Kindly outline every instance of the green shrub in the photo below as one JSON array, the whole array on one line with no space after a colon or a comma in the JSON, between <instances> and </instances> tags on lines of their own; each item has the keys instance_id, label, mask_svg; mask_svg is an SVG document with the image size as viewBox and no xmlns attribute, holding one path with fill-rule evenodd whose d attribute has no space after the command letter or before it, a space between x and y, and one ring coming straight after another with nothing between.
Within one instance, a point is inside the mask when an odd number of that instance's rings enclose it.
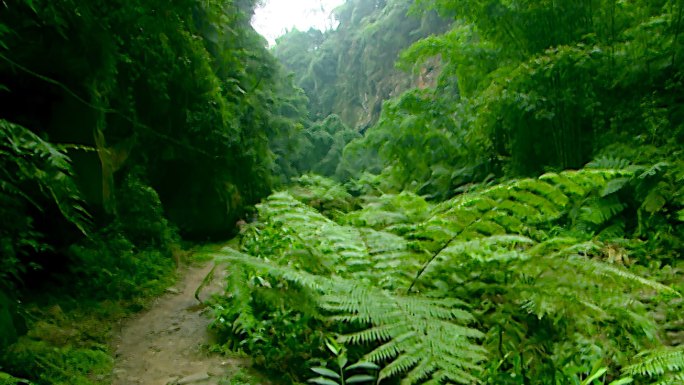
<instances>
[{"instance_id":1,"label":"green shrub","mask_svg":"<svg viewBox=\"0 0 684 385\"><path fill-rule=\"evenodd\" d=\"M131 242L118 232L105 229L96 236L71 246L69 250L70 263L69 270L72 282L74 288L77 293L86 293L90 297L96 299L128 299L141 295L147 295L160 292L171 283L171 278L175 265L170 252L152 249L137 250Z\"/></svg>"},{"instance_id":2,"label":"green shrub","mask_svg":"<svg viewBox=\"0 0 684 385\"><path fill-rule=\"evenodd\" d=\"M162 204L156 191L136 176L129 174L124 180L117 194L117 220L124 236L139 248L155 248L161 250L168 250L180 241L177 230L165 217Z\"/></svg>"}]
</instances>

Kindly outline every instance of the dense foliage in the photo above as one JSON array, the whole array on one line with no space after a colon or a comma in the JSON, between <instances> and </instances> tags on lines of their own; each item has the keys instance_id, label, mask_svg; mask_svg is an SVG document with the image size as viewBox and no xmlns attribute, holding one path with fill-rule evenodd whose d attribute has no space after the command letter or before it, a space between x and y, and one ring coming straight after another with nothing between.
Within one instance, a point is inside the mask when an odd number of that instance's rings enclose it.
<instances>
[{"instance_id":1,"label":"dense foliage","mask_svg":"<svg viewBox=\"0 0 684 385\"><path fill-rule=\"evenodd\" d=\"M326 32L289 30L271 51L249 24L257 0L104 1L100 0L21 0L0 4L0 252L0 384L107 384L113 361L107 346L112 320L139 309L173 280L174 268L186 253L184 240L226 239L240 230L239 247L207 252L218 261L229 261L225 295L213 299L217 350L240 350L287 382L327 385L360 383L562 385L681 384L684 380L684 197L683 0L418 0L348 0L332 13L338 27Z\"/></svg>"},{"instance_id":2,"label":"dense foliage","mask_svg":"<svg viewBox=\"0 0 684 385\"><path fill-rule=\"evenodd\" d=\"M84 305L92 300L126 300L134 308L138 297L160 292L171 279L181 253L180 236L190 239L227 238L248 206L268 194L273 186L295 175L296 139L307 125L306 98L265 47L267 42L248 25L256 2L252 1L67 1L22 0L2 4L0 14L0 194L3 221L0 228L0 368L42 383L91 383L95 377L89 368L112 365L103 349L109 327L92 334L73 333L100 344L94 351L80 349L78 338L54 341L52 329L39 327L35 320L46 317L57 329L72 317L82 320L72 298ZM29 305L17 306L18 300L43 302L65 308L66 316L57 318ZM19 343L8 348L29 326L29 332Z\"/></svg>"},{"instance_id":3,"label":"dense foliage","mask_svg":"<svg viewBox=\"0 0 684 385\"><path fill-rule=\"evenodd\" d=\"M623 143L632 148L644 146L675 148L683 141L681 32L682 24L682 3L674 1L583 1L565 2L531 1L425 1L417 2L416 13L425 5L454 20L453 28L445 34L427 37L402 52L399 67L419 72L426 61L439 60L441 75L432 89L410 91L388 102L377 125L371 128L365 138L346 147L341 176L358 175L366 169L380 170L396 191L406 188L439 197L450 197L459 186L493 177L538 175L545 171L580 167L598 155L623 156L622 149L610 148L610 144ZM659 157L667 157L669 150L665 150Z\"/></svg>"},{"instance_id":4,"label":"dense foliage","mask_svg":"<svg viewBox=\"0 0 684 385\"><path fill-rule=\"evenodd\" d=\"M431 204L411 193L367 197L360 203L330 181L309 178L290 192L276 193L259 206L259 222L245 233L241 253L226 247L218 258L232 262L226 296L215 304L216 326L230 347L245 350L267 368L288 373L295 382L314 376L305 370L326 362L334 370L337 357L325 348L331 338L346 345L350 362L375 363L380 371L365 374L366 381L402 379L402 383L579 384L626 384L637 378L657 377L664 383L676 384L681 375L682 350L668 350L671 329L681 328L682 288L681 264L674 253L651 254L664 244L640 240L630 231L662 231L662 213L647 214L649 206L633 206L653 178L668 178L659 165L610 168L596 162L579 171L568 171L476 188L440 204ZM635 211L644 222L631 223ZM361 207L350 212L354 202Z\"/></svg>"},{"instance_id":5,"label":"dense foliage","mask_svg":"<svg viewBox=\"0 0 684 385\"><path fill-rule=\"evenodd\" d=\"M364 129L377 122L384 99L397 95L413 85L421 83L393 68L400 51L419 39L445 30L450 21L442 18L432 11L421 15L406 15L413 1L405 0L349 0L333 11L333 16L338 24L335 30L324 32L316 30L303 31L293 30L279 38L273 52L287 69L294 72L296 84L304 90L309 98L309 109L312 120L321 121L331 114L337 114L345 124L355 129Z\"/></svg>"},{"instance_id":6,"label":"dense foliage","mask_svg":"<svg viewBox=\"0 0 684 385\"><path fill-rule=\"evenodd\" d=\"M223 258L234 263L226 298L217 302L215 325L230 346L250 353L267 368L290 374L291 380L323 384L382 381L407 383L576 384L679 383L682 379L682 287L682 249L684 201L681 39L683 3L675 1L582 1L576 2L427 0L416 2L406 20L429 19L432 11L453 22L448 32L423 38L401 52L397 66L422 80L429 71L436 79L396 93L363 92L386 100L377 119L355 120L364 135L346 145L334 175L346 187L308 175L289 191L275 194L259 206L259 222L243 236L241 254L226 248ZM356 58L355 53L386 40L379 37L401 40L402 22L382 24L407 11L399 2L348 2L336 11L341 28L327 33L290 31L274 49L309 96L311 113L317 119L333 111L349 122L350 103L335 104L337 100L358 101L356 91L396 79L396 72L372 70L374 62ZM384 54L400 52L411 39L379 49ZM345 39L353 19L357 36L372 33L375 38ZM351 55L354 78L340 77ZM363 102L351 117L369 116ZM332 54L344 46L348 55ZM383 73L379 84L371 78Z\"/></svg>"}]
</instances>

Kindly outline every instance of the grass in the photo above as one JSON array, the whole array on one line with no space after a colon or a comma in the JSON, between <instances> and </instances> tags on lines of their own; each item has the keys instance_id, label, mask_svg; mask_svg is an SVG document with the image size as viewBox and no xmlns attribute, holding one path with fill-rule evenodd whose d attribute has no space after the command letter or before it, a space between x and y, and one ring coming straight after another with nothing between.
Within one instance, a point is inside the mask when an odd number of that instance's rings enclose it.
<instances>
[{"instance_id":1,"label":"grass","mask_svg":"<svg viewBox=\"0 0 684 385\"><path fill-rule=\"evenodd\" d=\"M219 381L219 385L259 385L270 384L270 381L260 374L249 369L241 369L230 377L224 378Z\"/></svg>"},{"instance_id":2,"label":"grass","mask_svg":"<svg viewBox=\"0 0 684 385\"><path fill-rule=\"evenodd\" d=\"M117 328L126 317L148 307L152 299L162 294L165 289L173 285L177 279L173 261L192 266L202 264L213 259L217 251L235 242L193 246L186 249L174 248L173 258L149 250L130 255L109 247L84 249L80 252L86 263L81 266L99 266L94 262L103 258L124 260L130 265L129 270L116 270L116 274L102 273L103 269L94 268L92 274L85 270L86 276L91 277L89 282L75 282L67 288L50 283L47 288L36 288L35 293L21 309L28 326L28 332L4 352L0 352L0 385L28 384L41 385L106 385L111 383L114 361L110 342ZM247 371L240 371L234 376L223 381L227 384L264 384Z\"/></svg>"},{"instance_id":3,"label":"grass","mask_svg":"<svg viewBox=\"0 0 684 385\"><path fill-rule=\"evenodd\" d=\"M147 259L148 263L156 266L146 266L138 271L150 277L134 277L137 282L145 282L134 295L124 299L110 299L100 300L101 296L96 290L75 295L72 288L53 288L49 291L43 290L22 307L22 312L28 326L28 332L4 352L0 352L0 385L20 384L53 385L110 385L114 360L109 342L124 318L148 307L152 299L159 295L177 279L173 263L167 261L161 264L155 259ZM18 378L25 378L31 381L19 381Z\"/></svg>"}]
</instances>

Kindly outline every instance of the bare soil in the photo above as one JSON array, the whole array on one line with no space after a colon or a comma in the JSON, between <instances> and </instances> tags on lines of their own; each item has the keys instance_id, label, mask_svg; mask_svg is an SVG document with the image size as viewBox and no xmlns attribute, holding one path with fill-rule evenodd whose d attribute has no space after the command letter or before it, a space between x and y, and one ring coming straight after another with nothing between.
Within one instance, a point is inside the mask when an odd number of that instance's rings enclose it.
<instances>
[{"instance_id":1,"label":"bare soil","mask_svg":"<svg viewBox=\"0 0 684 385\"><path fill-rule=\"evenodd\" d=\"M116 362L113 374L113 385L172 385L177 384L218 385L222 378L228 378L241 369L250 366L247 360L228 358L208 353L206 348L213 340L207 329L210 319L204 308L194 297L195 292L212 268L213 261L199 267L185 267L178 283L155 301L149 309L124 323L120 333L114 340ZM201 298L207 298L211 293L221 291L226 269L216 268L214 279L202 291Z\"/></svg>"}]
</instances>

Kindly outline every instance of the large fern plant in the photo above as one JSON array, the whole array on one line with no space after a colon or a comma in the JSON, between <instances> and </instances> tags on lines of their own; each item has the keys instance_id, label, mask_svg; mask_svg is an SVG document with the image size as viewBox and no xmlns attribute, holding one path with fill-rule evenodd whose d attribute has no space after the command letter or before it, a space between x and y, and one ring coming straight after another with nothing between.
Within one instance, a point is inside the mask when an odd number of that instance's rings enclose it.
<instances>
[{"instance_id":1,"label":"large fern plant","mask_svg":"<svg viewBox=\"0 0 684 385\"><path fill-rule=\"evenodd\" d=\"M225 325L243 337L249 338L249 332L258 328L259 321L255 316L259 310L254 307L259 301L259 289L277 287L282 290L287 282L287 295L296 296L298 310L345 325L342 329L348 331L338 337L341 342L375 347L364 355L364 360L385 364L379 375L380 379L393 377L398 374L405 374L409 383L420 383L430 378L437 383L443 380L467 384L475 380L473 373L482 369L479 365L485 358L485 351L476 341L484 336L482 332L467 326L475 320L464 302L448 298L435 298L394 293L377 287L370 282L356 281L338 276L327 276L314 275L286 266L263 261L230 249L224 249L223 255L217 259L247 268L256 276L262 277L255 282L248 279L249 274L242 276L243 281L236 281L235 272L231 275L229 287L235 300L231 305L237 314L233 320L219 320L218 327ZM266 277L275 278L277 283L272 282ZM302 303L314 304L314 309Z\"/></svg>"},{"instance_id":2,"label":"large fern plant","mask_svg":"<svg viewBox=\"0 0 684 385\"><path fill-rule=\"evenodd\" d=\"M614 206L621 206L615 185L625 179L631 179L635 171L615 169L587 169L545 175L537 179L518 180L460 196L435 207L432 217L404 236L416 241L433 255L411 285L420 290L441 290L447 295L479 303L480 320L488 331L485 344L498 360L496 366L484 376L493 383L517 383L508 373L537 380L550 377L564 383L576 374L562 367L580 367L596 360L609 360L612 366L626 361L631 354L657 341L657 329L639 292L641 288L650 288L658 292L672 293L671 289L639 277L621 266L627 259L629 243L623 240L624 230L610 238L605 231L625 221Z\"/></svg>"},{"instance_id":3,"label":"large fern plant","mask_svg":"<svg viewBox=\"0 0 684 385\"><path fill-rule=\"evenodd\" d=\"M220 304L217 328L231 331L243 341L283 312L294 311L289 318L310 320L298 326L303 337L314 331L334 335L348 346L354 358L380 365L379 379L402 378L405 383L475 383L479 381L500 384L545 383L550 377L555 385L589 378L594 362L603 361L612 376L637 351L658 343L657 325L648 314L646 304L655 293L675 296L673 289L630 272L627 266L631 244L623 239L626 226L621 226L622 180L634 178L637 169L592 169L557 173L476 189L435 206L409 194L368 199L360 211L338 217L340 222L329 219L287 193L276 193L259 206L260 221L244 240L244 254L227 249L222 256L232 262L228 303ZM270 338L282 338L275 324ZM324 358L324 348L313 355Z\"/></svg>"}]
</instances>

